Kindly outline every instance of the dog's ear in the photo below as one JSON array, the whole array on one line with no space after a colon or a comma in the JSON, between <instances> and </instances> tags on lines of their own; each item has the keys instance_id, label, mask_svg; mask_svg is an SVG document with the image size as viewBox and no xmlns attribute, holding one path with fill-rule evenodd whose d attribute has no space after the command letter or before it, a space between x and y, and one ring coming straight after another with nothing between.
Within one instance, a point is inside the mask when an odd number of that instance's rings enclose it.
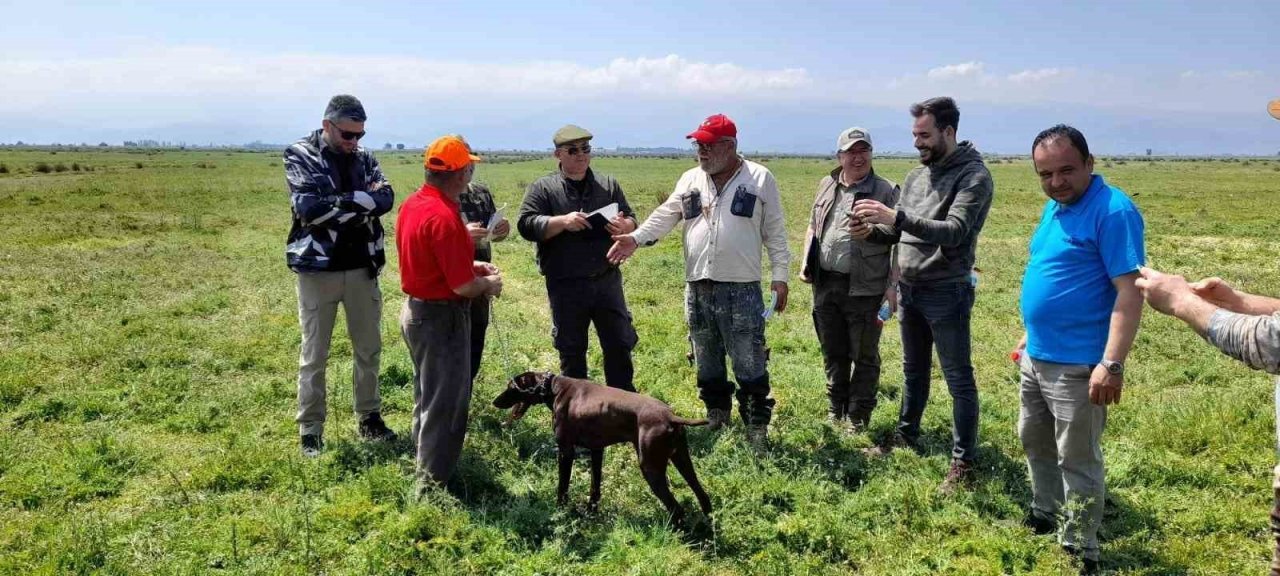
<instances>
[{"instance_id":1,"label":"dog's ear","mask_svg":"<svg viewBox=\"0 0 1280 576\"><path fill-rule=\"evenodd\" d=\"M501 393L493 402L493 404L496 408L505 409L512 407L520 401L522 394L518 389L510 388Z\"/></svg>"}]
</instances>

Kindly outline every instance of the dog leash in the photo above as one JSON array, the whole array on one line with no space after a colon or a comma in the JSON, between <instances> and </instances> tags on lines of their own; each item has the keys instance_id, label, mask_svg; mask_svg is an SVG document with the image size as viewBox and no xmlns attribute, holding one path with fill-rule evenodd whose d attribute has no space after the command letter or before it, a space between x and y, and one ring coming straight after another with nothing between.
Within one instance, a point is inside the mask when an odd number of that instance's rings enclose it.
<instances>
[{"instance_id":1,"label":"dog leash","mask_svg":"<svg viewBox=\"0 0 1280 576\"><path fill-rule=\"evenodd\" d=\"M508 379L516 375L511 370L509 351L503 331L499 329L496 317L496 298L491 298L489 304L489 324L494 333L497 337L499 346L499 353L505 374Z\"/></svg>"}]
</instances>

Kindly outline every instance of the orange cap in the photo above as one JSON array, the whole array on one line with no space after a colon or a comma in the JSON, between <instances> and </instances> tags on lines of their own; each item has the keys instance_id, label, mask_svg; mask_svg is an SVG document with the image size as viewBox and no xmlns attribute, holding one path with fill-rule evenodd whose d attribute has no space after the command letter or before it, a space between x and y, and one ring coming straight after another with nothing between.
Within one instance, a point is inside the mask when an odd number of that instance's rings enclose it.
<instances>
[{"instance_id":1,"label":"orange cap","mask_svg":"<svg viewBox=\"0 0 1280 576\"><path fill-rule=\"evenodd\" d=\"M468 145L460 138L456 136L445 136L437 139L428 146L424 154L424 167L429 170L436 171L451 172L460 170L465 168L473 162L482 161L481 157L471 154Z\"/></svg>"}]
</instances>

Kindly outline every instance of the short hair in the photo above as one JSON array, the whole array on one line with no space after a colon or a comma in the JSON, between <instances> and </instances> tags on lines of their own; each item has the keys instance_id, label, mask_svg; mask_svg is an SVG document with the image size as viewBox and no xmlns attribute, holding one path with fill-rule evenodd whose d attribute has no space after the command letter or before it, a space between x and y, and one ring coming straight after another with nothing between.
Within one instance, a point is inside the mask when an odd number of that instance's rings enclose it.
<instances>
[{"instance_id":1,"label":"short hair","mask_svg":"<svg viewBox=\"0 0 1280 576\"><path fill-rule=\"evenodd\" d=\"M346 94L340 94L332 97L329 102L325 110L324 118L335 123L347 120L357 122L365 122L367 117L364 109L361 103L356 97Z\"/></svg>"},{"instance_id":2,"label":"short hair","mask_svg":"<svg viewBox=\"0 0 1280 576\"><path fill-rule=\"evenodd\" d=\"M1031 150L1033 154L1036 148L1042 144L1062 138L1066 138L1075 149L1080 152L1082 160L1087 160L1090 156L1088 145L1085 136L1077 129L1071 126L1063 124L1059 124L1042 131L1037 135L1033 141Z\"/></svg>"},{"instance_id":3,"label":"short hair","mask_svg":"<svg viewBox=\"0 0 1280 576\"><path fill-rule=\"evenodd\" d=\"M935 97L911 105L910 112L913 117L918 118L926 114L932 115L936 126L940 131L948 127L958 130L958 124L960 117L960 112L953 99L949 97Z\"/></svg>"}]
</instances>

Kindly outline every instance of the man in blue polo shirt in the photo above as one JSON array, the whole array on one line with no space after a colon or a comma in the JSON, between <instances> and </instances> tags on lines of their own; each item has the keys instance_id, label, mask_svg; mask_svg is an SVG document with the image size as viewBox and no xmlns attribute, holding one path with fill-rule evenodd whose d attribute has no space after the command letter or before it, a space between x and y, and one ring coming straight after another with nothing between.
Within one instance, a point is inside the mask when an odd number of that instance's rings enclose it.
<instances>
[{"instance_id":1,"label":"man in blue polo shirt","mask_svg":"<svg viewBox=\"0 0 1280 576\"><path fill-rule=\"evenodd\" d=\"M1093 160L1084 137L1077 129L1060 124L1040 133L1033 142L1032 159L1044 192L1049 198L1030 243L1030 258L1024 275L1021 296L1021 312L1026 332L1013 354L1021 370L1021 407L1019 431L1031 474L1032 504L1027 523L1037 534L1055 533L1060 518L1065 521L1059 538L1065 550L1082 558L1086 574L1098 571L1098 533L1105 495L1104 466L1100 443L1109 404L1120 403L1125 361L1138 328L1143 300L1134 283L1145 260L1143 218L1124 192L1107 184L1102 176L1093 174Z\"/></svg>"}]
</instances>

